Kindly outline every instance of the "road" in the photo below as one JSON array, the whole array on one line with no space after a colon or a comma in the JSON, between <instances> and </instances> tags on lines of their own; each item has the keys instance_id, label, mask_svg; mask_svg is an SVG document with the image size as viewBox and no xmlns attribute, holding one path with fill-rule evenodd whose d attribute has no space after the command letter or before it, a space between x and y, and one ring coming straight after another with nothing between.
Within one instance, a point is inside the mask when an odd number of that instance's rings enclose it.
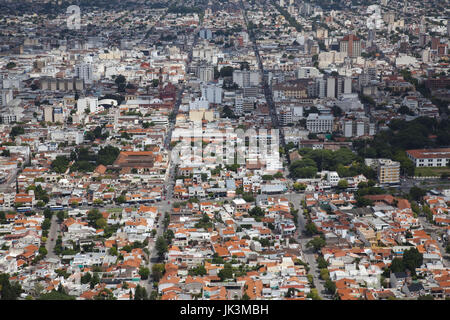
<instances>
[{"instance_id":1,"label":"road","mask_svg":"<svg viewBox=\"0 0 450 320\"><path fill-rule=\"evenodd\" d=\"M166 177L164 183L164 189L165 199L157 204L160 214L157 225L157 232L154 238L149 241L148 248L150 255L145 266L149 269L151 275L152 268L155 263L157 263L158 253L155 247L157 238L164 235L165 230L164 225L164 217L166 212L171 213L174 199L173 198L173 191L175 180L175 170L176 166L171 156L169 167L169 172ZM170 121L169 126L169 130L164 143L167 150L169 150L172 133L174 129L176 121L176 116L178 113L185 87L184 84L181 89L177 92L177 96L173 111L174 116ZM145 287L149 296L154 289L153 286L153 277L150 275L149 279L140 281L141 286ZM186 68L187 70L192 60L192 52L198 40L198 32L195 30L195 36L188 57Z\"/></svg>"},{"instance_id":2,"label":"road","mask_svg":"<svg viewBox=\"0 0 450 320\"><path fill-rule=\"evenodd\" d=\"M54 254L54 248L56 243L57 235L58 237L57 232L59 228L59 225L57 219L56 214L53 214L51 220L51 225L49 231L48 236L45 247L46 247L47 251L47 258L58 258L58 256Z\"/></svg>"},{"instance_id":3,"label":"road","mask_svg":"<svg viewBox=\"0 0 450 320\"><path fill-rule=\"evenodd\" d=\"M241 0L240 2L249 37L253 44L253 49L256 57L258 61L258 64L262 79L264 92L267 104L268 105L273 127L278 129L280 127L278 118L272 96L272 91L268 83L268 78L265 74L264 67L262 61L256 41L253 30L249 29L249 23L247 15L243 1ZM285 142L283 130L279 130L279 141L281 147L285 148Z\"/></svg>"},{"instance_id":4,"label":"road","mask_svg":"<svg viewBox=\"0 0 450 320\"><path fill-rule=\"evenodd\" d=\"M317 289L319 296L324 300L328 300L333 299L327 292L324 286L325 281L319 278L320 272L314 253L312 248L308 248L307 244L313 237L307 237L304 232L307 222L304 217L303 212L303 208L300 202L305 199L304 193L294 193L287 194L289 201L294 205L294 209L298 210L297 240L300 244L303 255L310 268L309 274L313 275L314 284Z\"/></svg>"}]
</instances>

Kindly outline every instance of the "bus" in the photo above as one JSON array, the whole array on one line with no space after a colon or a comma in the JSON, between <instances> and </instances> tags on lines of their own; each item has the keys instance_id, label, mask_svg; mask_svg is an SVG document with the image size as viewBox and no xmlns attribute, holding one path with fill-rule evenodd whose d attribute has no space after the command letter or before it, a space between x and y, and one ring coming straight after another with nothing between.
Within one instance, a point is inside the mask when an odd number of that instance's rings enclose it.
<instances>
[{"instance_id":1,"label":"bus","mask_svg":"<svg viewBox=\"0 0 450 320\"><path fill-rule=\"evenodd\" d=\"M54 206L50 206L50 210L53 211L59 211L63 210L63 206L59 205L52 205Z\"/></svg>"},{"instance_id":2,"label":"bus","mask_svg":"<svg viewBox=\"0 0 450 320\"><path fill-rule=\"evenodd\" d=\"M30 207L18 207L17 210L17 212L24 213L31 212L32 210L32 208Z\"/></svg>"}]
</instances>

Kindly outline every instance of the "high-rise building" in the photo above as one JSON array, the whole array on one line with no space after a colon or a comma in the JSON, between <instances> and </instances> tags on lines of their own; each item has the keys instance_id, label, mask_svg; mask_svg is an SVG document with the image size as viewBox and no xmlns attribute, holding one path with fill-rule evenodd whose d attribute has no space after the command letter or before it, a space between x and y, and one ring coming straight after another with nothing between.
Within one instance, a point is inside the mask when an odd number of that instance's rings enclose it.
<instances>
[{"instance_id":1,"label":"high-rise building","mask_svg":"<svg viewBox=\"0 0 450 320\"><path fill-rule=\"evenodd\" d=\"M241 88L253 86L257 86L260 84L261 78L259 71L255 70L235 70L233 73L233 82L237 84Z\"/></svg>"},{"instance_id":2,"label":"high-rise building","mask_svg":"<svg viewBox=\"0 0 450 320\"><path fill-rule=\"evenodd\" d=\"M13 101L13 91L11 90L1 90L0 99L0 106L6 106L12 99Z\"/></svg>"},{"instance_id":3,"label":"high-rise building","mask_svg":"<svg viewBox=\"0 0 450 320\"><path fill-rule=\"evenodd\" d=\"M63 123L64 121L64 112L62 107L59 107L48 106L44 107L44 121L47 122L58 122Z\"/></svg>"},{"instance_id":4,"label":"high-rise building","mask_svg":"<svg viewBox=\"0 0 450 320\"><path fill-rule=\"evenodd\" d=\"M75 76L80 79L83 79L85 83L90 84L93 82L93 69L92 64L88 63L83 63L75 66Z\"/></svg>"},{"instance_id":5,"label":"high-rise building","mask_svg":"<svg viewBox=\"0 0 450 320\"><path fill-rule=\"evenodd\" d=\"M345 36L340 42L340 52L344 52L349 57L353 58L361 56L361 39L356 36L352 34Z\"/></svg>"},{"instance_id":6,"label":"high-rise building","mask_svg":"<svg viewBox=\"0 0 450 320\"><path fill-rule=\"evenodd\" d=\"M197 71L198 73L198 77L201 81L205 82L209 82L213 80L214 80L214 70L213 66L209 65L202 65L200 66L199 66Z\"/></svg>"},{"instance_id":7,"label":"high-rise building","mask_svg":"<svg viewBox=\"0 0 450 320\"><path fill-rule=\"evenodd\" d=\"M332 77L328 77L330 78L327 78L327 98L336 98L336 78Z\"/></svg>"},{"instance_id":8,"label":"high-rise building","mask_svg":"<svg viewBox=\"0 0 450 320\"><path fill-rule=\"evenodd\" d=\"M45 107L44 108L44 121L47 122L53 122L53 107L51 106L47 106Z\"/></svg>"},{"instance_id":9,"label":"high-rise building","mask_svg":"<svg viewBox=\"0 0 450 320\"><path fill-rule=\"evenodd\" d=\"M400 162L394 161L390 159L374 159L366 158L365 161L366 166L373 168L377 171L378 179L379 184L391 184L400 182Z\"/></svg>"},{"instance_id":10,"label":"high-rise building","mask_svg":"<svg viewBox=\"0 0 450 320\"><path fill-rule=\"evenodd\" d=\"M222 86L215 83L207 83L209 84L202 85L202 97L205 97L208 102L214 104L221 104L222 102Z\"/></svg>"}]
</instances>

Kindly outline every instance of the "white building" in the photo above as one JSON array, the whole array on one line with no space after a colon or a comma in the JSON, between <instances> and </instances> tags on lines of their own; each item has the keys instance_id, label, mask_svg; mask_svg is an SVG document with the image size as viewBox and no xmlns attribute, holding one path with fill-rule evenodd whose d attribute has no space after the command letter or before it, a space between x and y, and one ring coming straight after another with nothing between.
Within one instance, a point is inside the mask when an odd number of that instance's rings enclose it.
<instances>
[{"instance_id":1,"label":"white building","mask_svg":"<svg viewBox=\"0 0 450 320\"><path fill-rule=\"evenodd\" d=\"M408 150L406 151L407 155L414 163L416 167L444 167L450 163L450 148L442 148L438 149L424 149Z\"/></svg>"},{"instance_id":2,"label":"white building","mask_svg":"<svg viewBox=\"0 0 450 320\"><path fill-rule=\"evenodd\" d=\"M201 89L202 93L202 97L206 98L206 100L210 103L217 104L221 104L222 102L222 94L223 90L221 85L214 83L207 83L209 84L204 84Z\"/></svg>"},{"instance_id":3,"label":"white building","mask_svg":"<svg viewBox=\"0 0 450 320\"><path fill-rule=\"evenodd\" d=\"M85 83L90 84L93 82L93 68L92 64L88 63L83 63L75 66L75 76L80 79L83 79Z\"/></svg>"},{"instance_id":4,"label":"white building","mask_svg":"<svg viewBox=\"0 0 450 320\"><path fill-rule=\"evenodd\" d=\"M98 98L94 97L84 97L86 98L81 98L77 100L77 113L80 114L84 113L85 111L85 109L89 109L90 114L91 113L95 113L97 111L98 107Z\"/></svg>"},{"instance_id":5,"label":"white building","mask_svg":"<svg viewBox=\"0 0 450 320\"><path fill-rule=\"evenodd\" d=\"M313 113L311 113L306 120L306 125L308 130L313 133L319 133L332 132L333 130L333 125L334 117L331 115L321 115Z\"/></svg>"}]
</instances>

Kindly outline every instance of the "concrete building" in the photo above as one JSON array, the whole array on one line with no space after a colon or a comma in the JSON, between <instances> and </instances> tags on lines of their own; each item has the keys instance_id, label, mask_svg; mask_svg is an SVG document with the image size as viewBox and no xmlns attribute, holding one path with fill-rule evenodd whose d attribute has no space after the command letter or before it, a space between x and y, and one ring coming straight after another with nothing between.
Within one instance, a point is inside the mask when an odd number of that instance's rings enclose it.
<instances>
[{"instance_id":1,"label":"concrete building","mask_svg":"<svg viewBox=\"0 0 450 320\"><path fill-rule=\"evenodd\" d=\"M341 52L345 53L347 57L355 58L361 56L361 42L360 38L352 34L345 36L340 42L340 52Z\"/></svg>"},{"instance_id":2,"label":"concrete building","mask_svg":"<svg viewBox=\"0 0 450 320\"><path fill-rule=\"evenodd\" d=\"M441 148L439 149L422 149L408 150L406 151L407 155L414 163L416 167L443 167L447 166L450 162L450 148Z\"/></svg>"},{"instance_id":3,"label":"concrete building","mask_svg":"<svg viewBox=\"0 0 450 320\"><path fill-rule=\"evenodd\" d=\"M209 103L217 104L221 104L222 102L222 94L223 90L221 85L220 84L212 83L207 83L209 84L204 84L201 89L203 98L204 96Z\"/></svg>"},{"instance_id":4,"label":"concrete building","mask_svg":"<svg viewBox=\"0 0 450 320\"><path fill-rule=\"evenodd\" d=\"M213 80L214 80L214 70L213 66L209 65L202 65L197 67L197 75L200 80L204 82L209 82Z\"/></svg>"},{"instance_id":5,"label":"concrete building","mask_svg":"<svg viewBox=\"0 0 450 320\"><path fill-rule=\"evenodd\" d=\"M365 159L365 164L368 166L373 168L377 170L379 184L391 184L400 182L400 162L389 160L391 159Z\"/></svg>"},{"instance_id":6,"label":"concrete building","mask_svg":"<svg viewBox=\"0 0 450 320\"><path fill-rule=\"evenodd\" d=\"M321 133L332 132L333 130L333 125L334 117L331 115L321 115L313 113L311 113L306 120L306 122L307 130L311 132L312 133Z\"/></svg>"},{"instance_id":7,"label":"concrete building","mask_svg":"<svg viewBox=\"0 0 450 320\"><path fill-rule=\"evenodd\" d=\"M90 84L93 82L93 68L92 64L88 63L83 63L75 66L75 76L79 79L83 79L85 83Z\"/></svg>"},{"instance_id":8,"label":"concrete building","mask_svg":"<svg viewBox=\"0 0 450 320\"><path fill-rule=\"evenodd\" d=\"M233 82L237 84L238 86L242 88L246 87L257 86L260 84L261 80L261 76L259 71L257 70L235 70L233 73Z\"/></svg>"}]
</instances>

